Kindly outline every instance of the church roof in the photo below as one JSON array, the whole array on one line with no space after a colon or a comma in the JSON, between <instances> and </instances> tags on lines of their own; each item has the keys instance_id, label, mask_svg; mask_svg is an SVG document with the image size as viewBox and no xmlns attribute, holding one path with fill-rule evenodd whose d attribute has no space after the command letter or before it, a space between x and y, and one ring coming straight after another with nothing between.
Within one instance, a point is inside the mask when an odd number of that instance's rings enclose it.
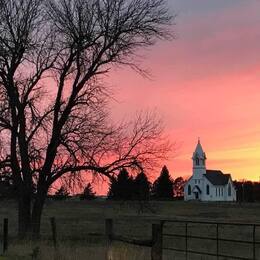
<instances>
[{"instance_id":1,"label":"church roof","mask_svg":"<svg viewBox=\"0 0 260 260\"><path fill-rule=\"evenodd\" d=\"M226 185L228 183L230 176L230 174L225 174L223 173L219 170L206 170L206 174L203 175L214 185Z\"/></svg>"}]
</instances>

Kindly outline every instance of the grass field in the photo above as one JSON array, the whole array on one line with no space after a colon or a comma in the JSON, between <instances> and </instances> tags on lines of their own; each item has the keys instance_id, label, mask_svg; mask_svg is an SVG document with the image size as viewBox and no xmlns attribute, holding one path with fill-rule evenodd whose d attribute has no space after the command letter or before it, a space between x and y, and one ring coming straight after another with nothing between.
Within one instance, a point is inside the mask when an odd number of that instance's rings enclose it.
<instances>
[{"instance_id":1,"label":"grass field","mask_svg":"<svg viewBox=\"0 0 260 260\"><path fill-rule=\"evenodd\" d=\"M5 259L32 259L32 254L37 254L39 259L87 259L100 260L105 259L106 251L106 241L103 235L105 218L114 218L114 232L119 235L126 236L138 239L151 239L151 223L156 223L160 220L165 219L193 220L229 222L260 223L260 204L202 203L195 203L178 201L170 202L151 202L147 205L141 205L138 203L125 203L106 201L83 201L70 200L66 201L48 201L45 206L42 224L42 240L39 245L28 243L22 244L17 242L15 239L17 231L17 208L15 202L11 201L0 201L0 222L6 216L9 220L10 246ZM111 260L133 260L150 259L150 248L133 246L121 243L113 243L109 253ZM243 230L240 228L231 227L227 230L222 230L223 236L234 237L250 238L251 230ZM49 218L55 216L57 223L58 240L59 246L57 251L54 250L51 241L51 230ZM194 234L203 234L210 235L214 227L194 225L190 227ZM242 245L230 246L232 245L223 245L223 251L227 250L232 251L232 246L242 256L250 254L250 249ZM207 242L199 241L190 241L189 246L194 247L206 248L214 251L214 245ZM165 226L165 230L180 234L183 230L182 225L173 223ZM164 240L164 246L173 245L176 247L182 247L183 241L175 238L169 238ZM164 255L164 260L173 259L180 260L184 259L182 254L171 253L165 250ZM190 259L215 259L212 257L208 258L200 256L190 256ZM257 240L260 240L260 230L257 229ZM0 235L2 232L2 224L0 227Z\"/></svg>"}]
</instances>

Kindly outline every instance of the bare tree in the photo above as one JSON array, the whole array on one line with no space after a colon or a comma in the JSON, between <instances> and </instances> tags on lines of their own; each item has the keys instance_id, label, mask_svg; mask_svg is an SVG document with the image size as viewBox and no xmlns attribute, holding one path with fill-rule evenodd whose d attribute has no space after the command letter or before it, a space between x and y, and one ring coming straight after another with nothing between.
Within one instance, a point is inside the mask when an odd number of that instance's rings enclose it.
<instances>
[{"instance_id":1,"label":"bare tree","mask_svg":"<svg viewBox=\"0 0 260 260\"><path fill-rule=\"evenodd\" d=\"M121 167L139 168L152 166L164 157L170 146L162 138L162 130L160 122L154 119L153 114L146 114L129 123L116 126L110 121L108 108L109 92L102 82L102 75L107 74L113 65L128 65L135 69L139 69L134 60L136 52L140 49L153 45L157 39L168 39L170 35L167 30L172 18L168 13L164 0L11 0L0 0L0 128L2 151L1 169L11 174L19 193L18 217L19 221L19 235L23 237L29 234L39 235L42 211L46 196L51 185L60 178L67 175L72 178L92 172L112 179ZM36 184L36 193L33 200L31 191Z\"/></svg>"}]
</instances>

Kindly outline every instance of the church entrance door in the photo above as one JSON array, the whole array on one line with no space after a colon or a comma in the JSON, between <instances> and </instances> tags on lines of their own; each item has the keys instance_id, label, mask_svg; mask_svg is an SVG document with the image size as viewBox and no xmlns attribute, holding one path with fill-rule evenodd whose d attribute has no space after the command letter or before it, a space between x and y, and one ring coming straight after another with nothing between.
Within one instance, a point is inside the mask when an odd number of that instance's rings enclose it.
<instances>
[{"instance_id":1,"label":"church entrance door","mask_svg":"<svg viewBox=\"0 0 260 260\"><path fill-rule=\"evenodd\" d=\"M195 199L198 200L199 199L199 195L197 191L195 194Z\"/></svg>"}]
</instances>

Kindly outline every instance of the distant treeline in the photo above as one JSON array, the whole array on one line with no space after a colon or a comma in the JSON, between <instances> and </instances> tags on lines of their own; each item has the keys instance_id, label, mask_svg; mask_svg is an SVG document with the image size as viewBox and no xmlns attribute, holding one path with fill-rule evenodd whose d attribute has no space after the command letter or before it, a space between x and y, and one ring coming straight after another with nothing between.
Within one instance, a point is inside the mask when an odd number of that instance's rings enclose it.
<instances>
[{"instance_id":1,"label":"distant treeline","mask_svg":"<svg viewBox=\"0 0 260 260\"><path fill-rule=\"evenodd\" d=\"M134 176L130 174L125 168L122 168L117 176L114 180L110 182L107 197L110 200L138 200L142 201L154 199L155 200L171 200L175 199L182 200L184 195L184 190L185 180L181 177L179 177L174 180L170 175L168 170L166 166L164 166L161 171L160 175L152 184L148 179L147 175L143 172L141 172ZM16 190L10 179L6 177L2 177L0 180L0 198L11 198L16 196ZM96 198L96 195L91 184L89 182L85 187L82 193L77 196L82 200L91 200ZM58 200L62 200L69 197L69 189L63 185L53 194L47 197Z\"/></svg>"},{"instance_id":2,"label":"distant treeline","mask_svg":"<svg viewBox=\"0 0 260 260\"><path fill-rule=\"evenodd\" d=\"M234 181L234 184L236 188L237 196L237 201L240 202L260 202L260 182L244 181Z\"/></svg>"},{"instance_id":3,"label":"distant treeline","mask_svg":"<svg viewBox=\"0 0 260 260\"><path fill-rule=\"evenodd\" d=\"M164 166L159 176L154 182L150 182L146 174L142 172L134 176L130 174L125 168L122 168L116 178L110 182L107 197L110 200L138 200L142 201L149 200L182 200L184 196L184 186L186 182L182 177L172 178L166 166ZM234 181L237 194L237 202L260 202L260 182L255 182L243 180L244 181ZM0 198L16 198L17 190L14 185L11 178L8 176L0 176ZM96 198L96 194L93 190L91 183L87 183L82 193L77 196L82 200L92 200ZM65 186L61 186L54 195L49 195L50 198L60 200L65 199L69 197L69 191ZM36 191L35 187L34 191Z\"/></svg>"},{"instance_id":4,"label":"distant treeline","mask_svg":"<svg viewBox=\"0 0 260 260\"><path fill-rule=\"evenodd\" d=\"M184 193L184 188L185 180L181 177L179 177L174 180L170 175L168 169L164 165L159 176L153 183L149 182L147 175L143 172L141 172L134 177L129 174L127 170L123 168L120 172L115 180L110 183L108 195L108 199L113 200L148 200L152 199L159 200L164 200L183 199Z\"/></svg>"}]
</instances>

